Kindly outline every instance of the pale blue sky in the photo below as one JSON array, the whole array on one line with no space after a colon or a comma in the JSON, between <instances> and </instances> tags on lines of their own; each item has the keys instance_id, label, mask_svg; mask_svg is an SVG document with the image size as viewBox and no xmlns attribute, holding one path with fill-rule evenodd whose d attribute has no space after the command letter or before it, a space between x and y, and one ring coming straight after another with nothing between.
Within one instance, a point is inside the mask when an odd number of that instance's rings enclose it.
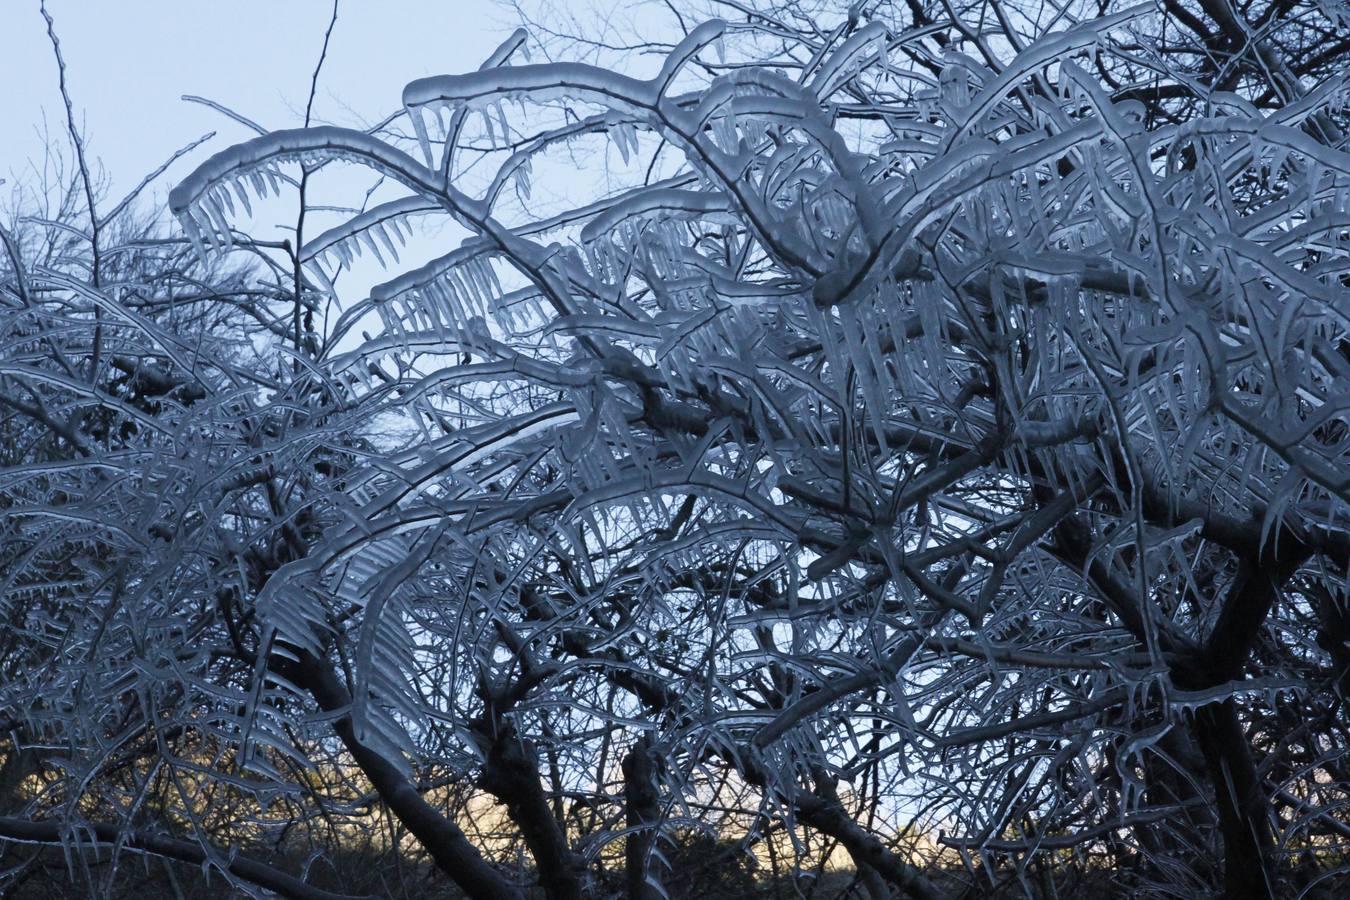
<instances>
[{"instance_id":1,"label":"pale blue sky","mask_svg":"<svg viewBox=\"0 0 1350 900\"><path fill-rule=\"evenodd\" d=\"M216 136L175 163L142 198L143 211L212 153L255 136L255 132L204 105L182 101L182 95L199 95L228 107L270 130L299 126L332 8L332 0L48 0L66 61L69 89L93 159L100 161L111 182L99 210L105 212L178 149L213 130ZM428 75L473 71L518 25L514 12L500 0L343 0L315 98L314 122L363 127L401 108L401 92L406 82ZM35 212L31 197L17 204L10 197L15 185L40 186L45 142L68 149L64 108L58 88L58 70L37 0L0 0L0 179L0 212ZM617 153L566 148L564 158L537 160L532 213L545 216L568 191L588 197L603 189L610 170L626 168ZM357 260L340 278L337 300L343 308L364 297L372 285L457 247L465 232L447 219L432 217L413 223L419 230L395 271L386 270L368 256ZM362 206L376 177L362 166L335 165L310 182L310 205ZM238 209L233 226L257 239L293 238L297 207L293 194L254 203L253 217ZM586 33L608 32L644 8L626 0L576 3L586 21L569 19L568 26ZM331 210L316 210L306 219L308 240L347 217ZM387 181L373 201L388 200L404 192ZM567 2L533 5L571 17ZM635 70L655 63L651 58L626 59ZM41 133L44 113L49 139Z\"/></svg>"},{"instance_id":2,"label":"pale blue sky","mask_svg":"<svg viewBox=\"0 0 1350 900\"><path fill-rule=\"evenodd\" d=\"M218 137L191 157L192 162L251 133L206 107L181 101L182 94L196 94L216 100L270 128L298 126L331 9L329 0L48 0L66 58L71 96L91 138L91 153L103 160L117 193L128 189L180 146L213 129ZM429 74L473 70L511 29L506 12L491 0L344 0L319 87L315 117L346 125L376 119L398 107L401 87L411 79ZM37 0L0 0L0 178L24 178L29 160L42 160L42 139L36 130L45 109L50 129L64 129L64 112L57 88L57 70ZM168 175L183 175L192 163L183 160Z\"/></svg>"},{"instance_id":3,"label":"pale blue sky","mask_svg":"<svg viewBox=\"0 0 1350 900\"><path fill-rule=\"evenodd\" d=\"M101 207L105 211L182 146L213 130L216 136L174 164L142 197L146 210L208 155L256 134L205 105L182 101L185 93L210 98L270 129L299 126L332 8L332 0L48 0L66 63L69 90L92 157L101 163L111 183ZM313 121L358 127L372 123L400 108L402 86L420 76L474 70L516 26L496 0L342 0L316 96ZM67 147L65 111L58 88L58 70L37 0L0 0L0 179L0 209L13 208L9 199L16 185L40 186L44 152L43 115L54 142ZM358 206L374 176L358 166L337 166L325 172L310 201ZM290 237L296 204L289 198L256 203L254 220L240 216L234 224L259 238ZM393 276L365 258L341 279L341 306L357 300L375 283ZM461 235L434 232L410 245L408 257L419 263L456 245ZM311 217L309 238L343 217L324 212ZM25 213L35 211L31 200L21 203Z\"/></svg>"}]
</instances>

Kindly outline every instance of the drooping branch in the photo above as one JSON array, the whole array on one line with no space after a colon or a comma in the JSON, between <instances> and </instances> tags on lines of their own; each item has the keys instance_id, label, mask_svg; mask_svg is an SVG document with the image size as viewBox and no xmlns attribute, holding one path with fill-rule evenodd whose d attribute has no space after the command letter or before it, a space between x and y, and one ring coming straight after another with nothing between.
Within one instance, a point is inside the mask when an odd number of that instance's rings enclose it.
<instances>
[{"instance_id":1,"label":"drooping branch","mask_svg":"<svg viewBox=\"0 0 1350 900\"><path fill-rule=\"evenodd\" d=\"M370 896L359 897L323 890L255 859L214 848L207 849L200 842L180 840L167 835L105 823L43 821L0 816L0 840L78 848L82 845L117 848L122 850L153 855L197 865L208 864L219 868L228 875L293 900L375 900Z\"/></svg>"}]
</instances>

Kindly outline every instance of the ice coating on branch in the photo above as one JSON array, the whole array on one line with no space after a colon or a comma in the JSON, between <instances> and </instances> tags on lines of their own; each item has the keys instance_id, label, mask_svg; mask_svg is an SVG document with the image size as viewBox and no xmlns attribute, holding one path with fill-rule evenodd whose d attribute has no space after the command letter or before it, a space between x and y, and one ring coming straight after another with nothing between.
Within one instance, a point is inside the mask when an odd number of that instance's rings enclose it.
<instances>
[{"instance_id":1,"label":"ice coating on branch","mask_svg":"<svg viewBox=\"0 0 1350 900\"><path fill-rule=\"evenodd\" d=\"M1066 31L1035 42L1018 55L1008 67L980 91L956 123L947 143L951 146L973 128L1003 100L1008 92L1037 69L1097 43L1102 33L1152 12L1153 7L1148 4L1141 4L1107 16L1103 16L1075 26Z\"/></svg>"},{"instance_id":2,"label":"ice coating on branch","mask_svg":"<svg viewBox=\"0 0 1350 900\"><path fill-rule=\"evenodd\" d=\"M370 297L386 328L396 332L407 331L415 319L424 319L427 326L440 331L465 329L474 318L495 315L502 290L491 262L495 249L483 240L469 240L460 248L371 289Z\"/></svg>"},{"instance_id":3,"label":"ice coating on branch","mask_svg":"<svg viewBox=\"0 0 1350 900\"><path fill-rule=\"evenodd\" d=\"M512 54L519 50L524 50L529 34L525 28L516 28L489 56L479 68L484 69L496 68L505 64Z\"/></svg>"},{"instance_id":4,"label":"ice coating on branch","mask_svg":"<svg viewBox=\"0 0 1350 900\"><path fill-rule=\"evenodd\" d=\"M1167 125L1088 83L1099 78L1071 61L1121 20L1085 23L1022 54L995 47L1004 76L946 49L941 74L904 87L903 58L881 66L883 31L857 22L796 46L807 88L743 59L697 94L672 96L679 65L717 39L722 25L696 30L650 83L554 65L436 80L410 110L425 139L453 142L466 111L495 145L510 135L513 151L466 225L481 235L447 256L380 286L338 321L344 342L376 310L385 328L350 351L311 363L357 409L393 419L398 452L361 447L306 596L268 610L302 648L323 637L314 597L331 596L368 617L356 641L353 714L370 740L420 708L400 693L411 666L385 627L407 612L433 622L448 607L490 628L443 631L456 660L486 683L539 651L521 703L575 713L573 672L647 667L681 698L675 734L656 713L636 721L682 751L682 740L735 753L752 727L776 723L762 750L765 796L796 815L795 777L831 760L858 757L841 775L922 776L924 791L943 791L959 838L992 854L1021 840L1018 824L991 835L983 791L1023 759L1028 803L1045 812L1019 853L1070 846L1079 827L1130 845L1130 824L1100 810L1154 813L1147 772L1192 713L1263 709L1254 682L1176 691L1163 667L1204 647L1224 584L1243 561L1308 541L1343 541L1344 440L1339 430L1347 164L1311 119L1327 107L1297 101L1263 119L1234 98L1213 97L1213 114ZM489 217L504 186L528 193L529 159L562 141L605 132L626 161L663 140L659 187L632 182L541 218L525 202ZM311 240L303 253L324 262L371 250L390 260L403 213L463 208L439 181ZM270 158L204 186L185 221L203 239L227 241L228 218L280 176ZM505 99L584 97L606 110L549 130L501 113ZM702 609L724 610L725 652L697 671L668 633L699 644ZM1296 634L1313 610L1293 591L1273 606L1271 635ZM855 735L884 719L885 745L859 754ZM445 533L426 567L413 566L419 539ZM1238 555L1214 549L1229 531L1244 533ZM588 708L581 716L609 725L630 715ZM1105 568L1123 587L1104 593L1092 570ZM382 596L383 575L417 587ZM559 746L591 749L565 729ZM661 670L672 659L697 677Z\"/></svg>"},{"instance_id":5,"label":"ice coating on branch","mask_svg":"<svg viewBox=\"0 0 1350 900\"><path fill-rule=\"evenodd\" d=\"M171 190L169 197L170 210L180 216L223 179L249 177L250 171L268 163L298 161L311 166L334 158L365 164L401 180L425 175L427 182L434 183L435 178L407 154L364 132L332 126L315 126L308 128L276 131L220 151L209 158ZM250 179L256 190L262 185Z\"/></svg>"},{"instance_id":6,"label":"ice coating on branch","mask_svg":"<svg viewBox=\"0 0 1350 900\"><path fill-rule=\"evenodd\" d=\"M880 22L870 22L857 30L823 62L809 84L809 90L822 100L827 98L868 65L880 59L884 60L884 52L888 31Z\"/></svg>"},{"instance_id":7,"label":"ice coating on branch","mask_svg":"<svg viewBox=\"0 0 1350 900\"><path fill-rule=\"evenodd\" d=\"M621 224L633 219L653 219L676 218L682 219L705 218L715 222L730 222L728 215L732 208L729 199L721 193L705 191L687 191L671 189L640 190L590 220L581 231L582 243L591 243Z\"/></svg>"},{"instance_id":8,"label":"ice coating on branch","mask_svg":"<svg viewBox=\"0 0 1350 900\"><path fill-rule=\"evenodd\" d=\"M310 167L335 159L365 165L414 189L434 190L440 181L439 177L402 151L364 132L330 126L277 131L228 148L211 156L171 190L169 200L170 210L179 220L188 236L199 246L202 234L214 243L219 239L228 243L229 233L226 205L232 206L230 191L250 187L264 197L269 184L274 193L278 190L274 166L288 162L297 162Z\"/></svg>"},{"instance_id":9,"label":"ice coating on branch","mask_svg":"<svg viewBox=\"0 0 1350 900\"><path fill-rule=\"evenodd\" d=\"M390 231L402 244L406 242L404 231L412 232L406 221L409 216L444 211L438 202L414 195L378 205L324 232L303 246L300 257L307 261L320 258L326 254L339 256L342 263L349 264L351 250L360 251L355 237L371 230L379 237L396 261L398 256L389 239Z\"/></svg>"},{"instance_id":10,"label":"ice coating on branch","mask_svg":"<svg viewBox=\"0 0 1350 900\"><path fill-rule=\"evenodd\" d=\"M552 63L509 67L464 74L429 77L413 81L403 90L403 102L416 122L421 108L439 104L461 105L471 109L485 109L503 100L519 100L527 98L541 102L560 100L591 102L607 107L641 113L654 107L660 97L653 82L641 81L596 67L577 63Z\"/></svg>"},{"instance_id":11,"label":"ice coating on branch","mask_svg":"<svg viewBox=\"0 0 1350 900\"><path fill-rule=\"evenodd\" d=\"M703 49L721 38L726 29L726 23L719 19L711 19L700 24L687 35L668 55L653 82L660 93L664 93L683 67Z\"/></svg>"}]
</instances>

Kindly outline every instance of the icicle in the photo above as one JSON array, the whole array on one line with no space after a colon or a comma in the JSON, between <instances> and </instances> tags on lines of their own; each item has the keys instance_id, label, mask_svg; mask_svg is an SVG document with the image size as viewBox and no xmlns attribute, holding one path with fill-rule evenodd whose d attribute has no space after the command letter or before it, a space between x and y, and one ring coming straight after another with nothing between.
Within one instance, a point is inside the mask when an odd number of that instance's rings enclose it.
<instances>
[{"instance_id":1,"label":"icicle","mask_svg":"<svg viewBox=\"0 0 1350 900\"><path fill-rule=\"evenodd\" d=\"M501 296L505 294L497 274L494 266L490 257L484 257L483 264L491 290L495 296ZM577 262L578 267L580 267L580 260L578 255Z\"/></svg>"},{"instance_id":2,"label":"icicle","mask_svg":"<svg viewBox=\"0 0 1350 900\"><path fill-rule=\"evenodd\" d=\"M384 245L395 262L399 262L399 255L383 223L372 226L376 236L379 240Z\"/></svg>"},{"instance_id":3,"label":"icicle","mask_svg":"<svg viewBox=\"0 0 1350 900\"><path fill-rule=\"evenodd\" d=\"M190 213L180 216L180 224L194 249L200 261L204 264L206 260L206 249L202 242L201 231L196 221Z\"/></svg>"},{"instance_id":4,"label":"icicle","mask_svg":"<svg viewBox=\"0 0 1350 900\"><path fill-rule=\"evenodd\" d=\"M463 286L454 269L444 273L441 277L441 282L447 291L447 295L450 300L454 316L453 323L456 327L460 327L472 317L472 309L467 304Z\"/></svg>"},{"instance_id":5,"label":"icicle","mask_svg":"<svg viewBox=\"0 0 1350 900\"><path fill-rule=\"evenodd\" d=\"M192 207L190 213L198 227L199 233L207 246L214 250L222 249L218 240L215 227L205 208L199 203Z\"/></svg>"},{"instance_id":6,"label":"icicle","mask_svg":"<svg viewBox=\"0 0 1350 900\"><path fill-rule=\"evenodd\" d=\"M428 167L434 166L434 162L428 133L422 110L418 108L408 108L407 112Z\"/></svg>"},{"instance_id":7,"label":"icicle","mask_svg":"<svg viewBox=\"0 0 1350 900\"><path fill-rule=\"evenodd\" d=\"M217 197L219 202L228 210L230 218L233 219L237 214L230 191L227 186L223 185L212 192L213 196Z\"/></svg>"},{"instance_id":8,"label":"icicle","mask_svg":"<svg viewBox=\"0 0 1350 900\"><path fill-rule=\"evenodd\" d=\"M613 261L614 255L614 247L610 235L605 235L597 245L598 260L600 267L598 276L602 284L609 285L615 282Z\"/></svg>"},{"instance_id":9,"label":"icicle","mask_svg":"<svg viewBox=\"0 0 1350 900\"><path fill-rule=\"evenodd\" d=\"M217 191L212 191L205 196L205 205L213 223L221 230L223 235L229 231L229 218Z\"/></svg>"},{"instance_id":10,"label":"icicle","mask_svg":"<svg viewBox=\"0 0 1350 900\"><path fill-rule=\"evenodd\" d=\"M447 340L447 335L444 325L443 305L444 299L438 286L434 282L427 285L425 289L420 292L421 300L420 304L426 312L430 327L442 341Z\"/></svg>"},{"instance_id":11,"label":"icicle","mask_svg":"<svg viewBox=\"0 0 1350 900\"><path fill-rule=\"evenodd\" d=\"M527 157L517 168L515 172L516 186L523 198L528 201L531 197L532 161Z\"/></svg>"},{"instance_id":12,"label":"icicle","mask_svg":"<svg viewBox=\"0 0 1350 900\"><path fill-rule=\"evenodd\" d=\"M433 106L432 109L438 129L438 139L443 142L448 141L450 136L450 130L445 115L449 110L448 104L438 103Z\"/></svg>"},{"instance_id":13,"label":"icicle","mask_svg":"<svg viewBox=\"0 0 1350 900\"><path fill-rule=\"evenodd\" d=\"M485 308L495 313L497 295L492 286L488 273L488 267L486 261L481 257L474 260L473 267L473 272L478 285L478 290Z\"/></svg>"},{"instance_id":14,"label":"icicle","mask_svg":"<svg viewBox=\"0 0 1350 900\"><path fill-rule=\"evenodd\" d=\"M360 232L360 239L369 249L376 258L382 268L386 266L382 255L374 239L371 235L368 229Z\"/></svg>"},{"instance_id":15,"label":"icicle","mask_svg":"<svg viewBox=\"0 0 1350 900\"><path fill-rule=\"evenodd\" d=\"M737 144L737 135L727 116L724 114L715 121L712 129L717 142L726 153L735 153Z\"/></svg>"},{"instance_id":16,"label":"icicle","mask_svg":"<svg viewBox=\"0 0 1350 900\"><path fill-rule=\"evenodd\" d=\"M450 320L448 324L457 329L461 329L471 316L466 311L459 288L447 274L442 284L446 288L447 309L450 314Z\"/></svg>"},{"instance_id":17,"label":"icicle","mask_svg":"<svg viewBox=\"0 0 1350 900\"><path fill-rule=\"evenodd\" d=\"M466 268L473 282L476 296L485 309L491 310L495 308L496 297L487 276L484 259L480 256L471 259Z\"/></svg>"},{"instance_id":18,"label":"icicle","mask_svg":"<svg viewBox=\"0 0 1350 900\"><path fill-rule=\"evenodd\" d=\"M312 260L309 264L309 269L316 281L318 281L321 287L329 297L336 298L336 289L331 279L321 266L318 260Z\"/></svg>"},{"instance_id":19,"label":"icicle","mask_svg":"<svg viewBox=\"0 0 1350 900\"><path fill-rule=\"evenodd\" d=\"M478 285L474 277L472 258L456 268L454 272L457 282L461 287L462 293L466 300L466 305L472 315L479 315L482 311L482 300Z\"/></svg>"},{"instance_id":20,"label":"icicle","mask_svg":"<svg viewBox=\"0 0 1350 900\"><path fill-rule=\"evenodd\" d=\"M251 217L253 213L247 190L242 179L235 179L232 183L233 187L248 215Z\"/></svg>"},{"instance_id":21,"label":"icicle","mask_svg":"<svg viewBox=\"0 0 1350 900\"><path fill-rule=\"evenodd\" d=\"M583 249L589 264L589 270L593 278L599 282L603 282L603 266L598 254L598 241L593 241L588 244L584 244Z\"/></svg>"},{"instance_id":22,"label":"icicle","mask_svg":"<svg viewBox=\"0 0 1350 900\"><path fill-rule=\"evenodd\" d=\"M491 302L495 302L500 296L502 292L496 278L495 272L489 258L485 256L477 259L476 266L484 295Z\"/></svg>"},{"instance_id":23,"label":"icicle","mask_svg":"<svg viewBox=\"0 0 1350 900\"><path fill-rule=\"evenodd\" d=\"M215 196L208 194L206 209L208 220L212 225L212 237L220 248L228 248L232 243L232 238L230 234L230 226L223 207Z\"/></svg>"},{"instance_id":24,"label":"icicle","mask_svg":"<svg viewBox=\"0 0 1350 900\"><path fill-rule=\"evenodd\" d=\"M403 305L406 321L416 330L420 330L424 321L429 330L431 323L428 306L420 293L410 293L404 298Z\"/></svg>"},{"instance_id":25,"label":"icicle","mask_svg":"<svg viewBox=\"0 0 1350 900\"><path fill-rule=\"evenodd\" d=\"M489 147L495 149L497 145L496 140L494 121L488 109L484 109L480 111L480 116L482 120L487 137Z\"/></svg>"}]
</instances>

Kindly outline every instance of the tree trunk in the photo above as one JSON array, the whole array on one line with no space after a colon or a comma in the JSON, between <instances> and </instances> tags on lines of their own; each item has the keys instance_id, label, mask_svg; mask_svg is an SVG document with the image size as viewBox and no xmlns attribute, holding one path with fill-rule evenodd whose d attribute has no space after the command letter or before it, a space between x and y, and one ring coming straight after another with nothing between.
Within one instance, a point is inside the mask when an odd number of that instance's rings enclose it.
<instances>
[{"instance_id":1,"label":"tree trunk","mask_svg":"<svg viewBox=\"0 0 1350 900\"><path fill-rule=\"evenodd\" d=\"M1195 716L1194 733L1203 753L1215 793L1224 850L1224 895L1227 900L1274 900L1277 878L1267 801L1263 793L1248 744L1231 701L1203 706Z\"/></svg>"},{"instance_id":2,"label":"tree trunk","mask_svg":"<svg viewBox=\"0 0 1350 900\"><path fill-rule=\"evenodd\" d=\"M583 867L571 850L561 826L553 816L544 793L534 747L520 736L509 722L499 719L497 734L489 749L487 763L479 780L479 785L504 803L512 820L518 826L535 862L540 883L549 900L581 900Z\"/></svg>"},{"instance_id":3,"label":"tree trunk","mask_svg":"<svg viewBox=\"0 0 1350 900\"><path fill-rule=\"evenodd\" d=\"M440 870L453 879L466 894L475 900L524 900L521 892L488 863L456 823L430 806L416 789L392 763L357 740L350 715L351 697L342 681L327 660L305 654L299 663L285 667L285 673L310 693L323 711L344 713L333 724L334 730L388 808L429 853Z\"/></svg>"},{"instance_id":4,"label":"tree trunk","mask_svg":"<svg viewBox=\"0 0 1350 900\"><path fill-rule=\"evenodd\" d=\"M653 856L652 851L659 832L657 825L661 815L656 778L657 766L650 736L644 733L624 759L622 767L625 780L626 822L630 830L626 842L625 853L627 896L633 900L664 900L665 893L660 886L664 868Z\"/></svg>"}]
</instances>

